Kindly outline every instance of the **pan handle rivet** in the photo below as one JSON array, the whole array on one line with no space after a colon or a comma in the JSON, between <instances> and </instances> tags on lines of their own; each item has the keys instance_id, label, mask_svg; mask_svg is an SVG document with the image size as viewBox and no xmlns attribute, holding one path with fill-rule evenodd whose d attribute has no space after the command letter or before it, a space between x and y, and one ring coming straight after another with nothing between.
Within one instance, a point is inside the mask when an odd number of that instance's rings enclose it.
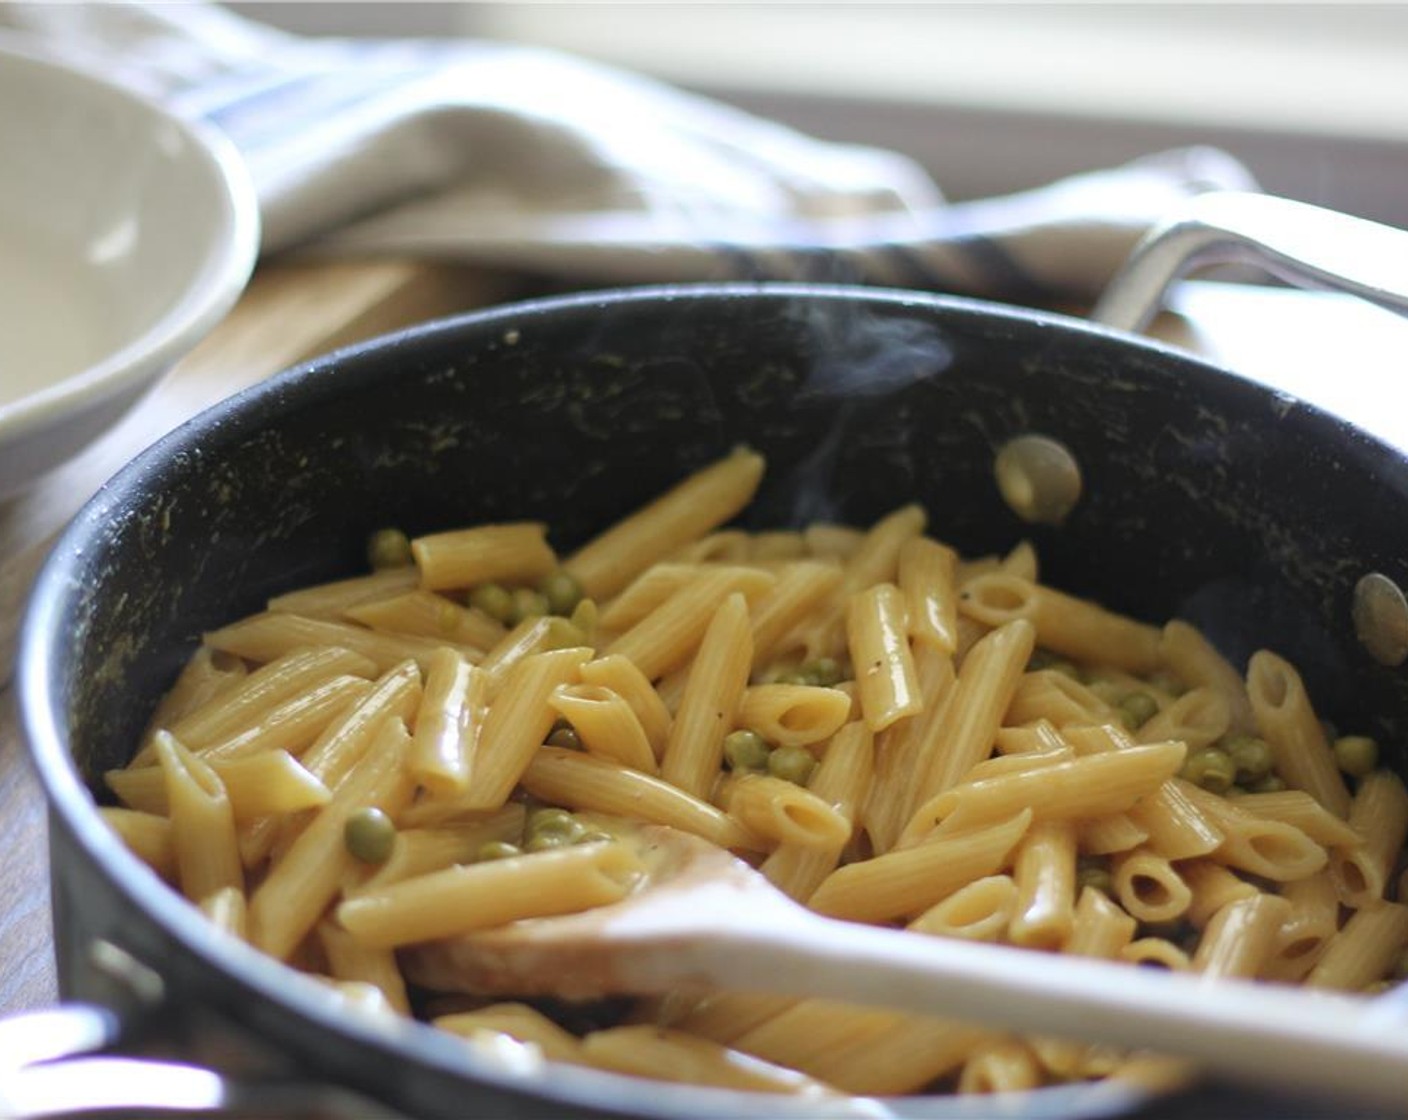
<instances>
[{"instance_id":1,"label":"pan handle rivet","mask_svg":"<svg viewBox=\"0 0 1408 1120\"><path fill-rule=\"evenodd\" d=\"M1352 617L1357 638L1374 659L1387 666L1398 666L1408 659L1408 600L1399 586L1385 575L1375 572L1363 576L1356 584L1353 595Z\"/></svg>"},{"instance_id":2,"label":"pan handle rivet","mask_svg":"<svg viewBox=\"0 0 1408 1120\"><path fill-rule=\"evenodd\" d=\"M1036 434L1024 434L1013 438L1002 446L996 456L994 466L997 485L1004 500L1017 516L1028 522L1055 526L1061 524L1078 502L1082 491L1081 471L1075 457L1065 445L1047 436Z\"/></svg>"}]
</instances>

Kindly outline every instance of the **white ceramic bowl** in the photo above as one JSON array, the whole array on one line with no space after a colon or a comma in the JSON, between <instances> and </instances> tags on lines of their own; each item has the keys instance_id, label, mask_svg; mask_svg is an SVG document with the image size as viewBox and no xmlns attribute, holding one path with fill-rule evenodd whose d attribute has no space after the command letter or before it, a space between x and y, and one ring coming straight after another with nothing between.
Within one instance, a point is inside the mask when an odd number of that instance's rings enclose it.
<instances>
[{"instance_id":1,"label":"white ceramic bowl","mask_svg":"<svg viewBox=\"0 0 1408 1120\"><path fill-rule=\"evenodd\" d=\"M114 422L164 370L193 346L231 307L247 281L258 251L258 218L253 188L238 155L224 138L205 126L179 120L130 92L18 50L0 41L0 498L14 493L75 453Z\"/></svg>"}]
</instances>

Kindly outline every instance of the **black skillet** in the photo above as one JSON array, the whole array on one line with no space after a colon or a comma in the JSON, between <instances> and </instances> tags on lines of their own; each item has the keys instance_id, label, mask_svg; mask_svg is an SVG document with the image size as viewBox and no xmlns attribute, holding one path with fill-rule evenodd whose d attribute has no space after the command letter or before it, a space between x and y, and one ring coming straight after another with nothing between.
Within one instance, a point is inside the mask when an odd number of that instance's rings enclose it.
<instances>
[{"instance_id":1,"label":"black skillet","mask_svg":"<svg viewBox=\"0 0 1408 1120\"><path fill-rule=\"evenodd\" d=\"M93 810L97 774L126 760L151 707L203 630L255 609L273 592L357 570L368 530L394 522L412 533L488 519L542 518L564 549L741 441L767 453L768 477L745 523L773 528L823 518L863 525L905 501L923 501L934 532L970 554L1035 542L1047 581L1152 621L1181 616L1204 628L1233 660L1268 645L1300 665L1325 717L1392 743L1400 771L1408 713L1402 585L1408 578L1408 464L1400 451L1306 405L1131 333L1052 315L921 293L783 285L643 289L546 300L436 322L321 358L218 405L138 457L81 512L40 575L22 637L18 686L23 727L50 803L55 921L65 1008L0 1025L0 1115L48 1116L97 1102L290 1114L522 1117L788 1115L782 1102L555 1068L550 1076L506 1070L419 1025L363 1023L343 1015L325 991L219 935L117 844ZM1145 247L1101 315L1130 330L1185 263L1250 254L1244 234L1266 214L1298 231L1330 223L1336 246L1362 234L1365 224L1265 198L1202 199L1199 218L1171 224ZM1027 432L1059 439L1079 461L1084 494L1059 527L1024 522L1002 499L992 477L995 451ZM1139 1094L1108 1085L1041 1090L1011 1107L1012 1116L1097 1115L1135 1107ZM1270 265L1403 307L1389 281L1360 285L1273 250ZM895 1104L895 1115L982 1116L985 1104L932 1098ZM1382 253L1402 252L1403 234L1374 229Z\"/></svg>"}]
</instances>

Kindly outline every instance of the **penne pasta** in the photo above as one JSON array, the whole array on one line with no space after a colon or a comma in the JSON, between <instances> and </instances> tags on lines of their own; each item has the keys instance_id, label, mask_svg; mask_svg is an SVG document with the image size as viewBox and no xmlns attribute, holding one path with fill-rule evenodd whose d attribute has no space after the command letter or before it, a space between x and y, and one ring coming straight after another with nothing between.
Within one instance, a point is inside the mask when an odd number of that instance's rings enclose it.
<instances>
[{"instance_id":1,"label":"penne pasta","mask_svg":"<svg viewBox=\"0 0 1408 1120\"><path fill-rule=\"evenodd\" d=\"M171 822L167 817L118 807L104 806L98 809L106 824L113 829L126 847L161 877L170 880L177 877L177 864Z\"/></svg>"},{"instance_id":2,"label":"penne pasta","mask_svg":"<svg viewBox=\"0 0 1408 1120\"><path fill-rule=\"evenodd\" d=\"M1392 903L1380 902L1354 912L1342 929L1329 938L1318 961L1305 978L1305 984L1311 987L1358 991L1385 976L1394 960L1408 943L1408 906Z\"/></svg>"},{"instance_id":3,"label":"penne pasta","mask_svg":"<svg viewBox=\"0 0 1408 1120\"><path fill-rule=\"evenodd\" d=\"M1164 938L1156 937L1145 937L1131 942L1120 951L1119 959L1133 965L1158 967L1171 971L1190 971L1191 961L1188 953L1178 946Z\"/></svg>"},{"instance_id":4,"label":"penne pasta","mask_svg":"<svg viewBox=\"0 0 1408 1120\"><path fill-rule=\"evenodd\" d=\"M1035 627L1037 645L1074 660L1098 662L1136 674L1149 674L1160 665L1160 632L1155 628L1110 611L1087 600L1080 599L1005 572L993 572L968 580L960 595L960 611L994 628L1022 618Z\"/></svg>"},{"instance_id":5,"label":"penne pasta","mask_svg":"<svg viewBox=\"0 0 1408 1120\"><path fill-rule=\"evenodd\" d=\"M701 799L707 797L721 768L724 738L734 725L735 715L744 692L752 660L751 639L747 606L742 594L735 592L727 597L707 625L671 727L660 769L661 776L668 782Z\"/></svg>"},{"instance_id":6,"label":"penne pasta","mask_svg":"<svg viewBox=\"0 0 1408 1120\"><path fill-rule=\"evenodd\" d=\"M381 992L388 1005L402 1014L409 1014L410 1006L405 983L394 955L390 950L368 948L332 921L323 921L317 928L316 933L328 965L328 972L334 979L346 982L369 984Z\"/></svg>"},{"instance_id":7,"label":"penne pasta","mask_svg":"<svg viewBox=\"0 0 1408 1120\"><path fill-rule=\"evenodd\" d=\"M835 688L792 684L761 684L745 689L738 704L735 720L738 726L754 730L769 742L779 746L812 746L828 739L849 719L851 698Z\"/></svg>"},{"instance_id":8,"label":"penne pasta","mask_svg":"<svg viewBox=\"0 0 1408 1120\"><path fill-rule=\"evenodd\" d=\"M1218 912L1231 903L1252 897L1260 893L1255 885L1241 878L1221 864L1208 860L1189 860L1180 865L1179 873L1192 895L1185 917L1196 927L1203 929ZM1287 884L1286 891L1293 885Z\"/></svg>"},{"instance_id":9,"label":"penne pasta","mask_svg":"<svg viewBox=\"0 0 1408 1120\"><path fill-rule=\"evenodd\" d=\"M413 588L396 595L352 606L343 612L343 617L360 623L373 630L396 634L407 634L443 640L463 646L486 650L493 648L505 635L505 627L481 611L464 607L444 595Z\"/></svg>"},{"instance_id":10,"label":"penne pasta","mask_svg":"<svg viewBox=\"0 0 1408 1120\"><path fill-rule=\"evenodd\" d=\"M905 927L910 931L938 936L954 937L965 940L992 942L1003 940L1018 907L1018 888L1011 875L999 874L976 879L927 909Z\"/></svg>"},{"instance_id":11,"label":"penne pasta","mask_svg":"<svg viewBox=\"0 0 1408 1120\"><path fill-rule=\"evenodd\" d=\"M1238 808L1236 804L1185 782L1179 786L1224 835L1223 843L1208 857L1228 866L1278 882L1290 882L1314 874L1326 865L1328 859L1326 851L1302 831L1288 824L1264 819Z\"/></svg>"},{"instance_id":12,"label":"penne pasta","mask_svg":"<svg viewBox=\"0 0 1408 1120\"><path fill-rule=\"evenodd\" d=\"M841 585L843 577L840 567L811 561L787 564L778 572L776 584L755 602L752 612L753 667L756 672L772 663L786 648L794 632L811 617L826 609Z\"/></svg>"},{"instance_id":13,"label":"penne pasta","mask_svg":"<svg viewBox=\"0 0 1408 1120\"><path fill-rule=\"evenodd\" d=\"M412 553L419 571L421 588L431 591L471 588L482 583L511 579L531 583L550 573L557 565L556 557L545 538L546 525L530 522L478 526L418 537L411 542Z\"/></svg>"},{"instance_id":14,"label":"penne pasta","mask_svg":"<svg viewBox=\"0 0 1408 1120\"><path fill-rule=\"evenodd\" d=\"M300 756L322 735L329 725L367 697L373 690L373 683L359 677L343 675L335 677L278 705L245 730L202 749L198 753L208 762L249 756L265 751L282 750Z\"/></svg>"},{"instance_id":15,"label":"penne pasta","mask_svg":"<svg viewBox=\"0 0 1408 1120\"><path fill-rule=\"evenodd\" d=\"M408 767L418 782L434 796L444 797L462 793L469 785L476 742L483 723L487 689L487 674L471 665L457 651L446 648L436 654L429 663L417 712Z\"/></svg>"},{"instance_id":16,"label":"penne pasta","mask_svg":"<svg viewBox=\"0 0 1408 1120\"><path fill-rule=\"evenodd\" d=\"M371 677L376 669L365 657L325 642L325 648L296 648L282 656L260 659L270 662L170 725L170 732L191 750L200 750L248 731L281 703L321 683L343 675Z\"/></svg>"},{"instance_id":17,"label":"penne pasta","mask_svg":"<svg viewBox=\"0 0 1408 1120\"><path fill-rule=\"evenodd\" d=\"M336 908L336 918L360 946L385 949L438 940L523 919L569 913L610 904L624 898L644 869L638 858L628 845L600 842L467 866L456 866L403 881L345 901Z\"/></svg>"},{"instance_id":18,"label":"penne pasta","mask_svg":"<svg viewBox=\"0 0 1408 1120\"><path fill-rule=\"evenodd\" d=\"M154 748L164 782L170 822L170 836L180 888L187 898L199 904L215 893L228 889L244 893L243 867L239 858L233 812L225 787L214 771L169 733L159 731L154 739Z\"/></svg>"},{"instance_id":19,"label":"penne pasta","mask_svg":"<svg viewBox=\"0 0 1408 1120\"><path fill-rule=\"evenodd\" d=\"M892 848L909 816L915 775L927 772L934 752L939 748L938 729L955 681L952 658L930 647L920 646L915 653L915 665L922 708L920 712L891 726L876 739L874 779L861 816L874 851L882 853Z\"/></svg>"},{"instance_id":20,"label":"penne pasta","mask_svg":"<svg viewBox=\"0 0 1408 1120\"><path fill-rule=\"evenodd\" d=\"M582 666L579 674L583 684L609 689L624 699L632 709L656 759L662 757L668 739L673 717L662 699L642 672L627 658L617 655L594 658Z\"/></svg>"},{"instance_id":21,"label":"penne pasta","mask_svg":"<svg viewBox=\"0 0 1408 1120\"><path fill-rule=\"evenodd\" d=\"M1216 912L1205 928L1191 963L1192 970L1214 977L1225 976L1251 978L1259 976L1276 950L1279 932L1291 912L1291 904L1282 898L1261 892L1227 902Z\"/></svg>"},{"instance_id":22,"label":"penne pasta","mask_svg":"<svg viewBox=\"0 0 1408 1120\"><path fill-rule=\"evenodd\" d=\"M305 587L273 597L267 601L266 609L270 611L333 620L345 619L349 610L364 604L393 597L416 588L419 583L419 572L412 563L400 567L386 568L364 575Z\"/></svg>"},{"instance_id":23,"label":"penne pasta","mask_svg":"<svg viewBox=\"0 0 1408 1120\"><path fill-rule=\"evenodd\" d=\"M850 837L851 827L848 819L825 801L794 783L770 776L740 773L722 783L719 799L721 806L750 833L773 845L787 844L807 849L839 852Z\"/></svg>"},{"instance_id":24,"label":"penne pasta","mask_svg":"<svg viewBox=\"0 0 1408 1120\"><path fill-rule=\"evenodd\" d=\"M576 578L588 596L598 600L608 599L651 565L732 518L751 500L763 473L763 458L751 451L740 450L695 473L656 500L589 542L564 562L565 569Z\"/></svg>"},{"instance_id":25,"label":"penne pasta","mask_svg":"<svg viewBox=\"0 0 1408 1120\"><path fill-rule=\"evenodd\" d=\"M1061 820L1102 816L1125 811L1162 785L1182 763L1184 752L1182 743L1147 744L1125 750L1076 758L955 787L929 800L914 814L900 840L901 847L919 840L938 827L945 832L975 827L984 822L1006 818L1026 806L1041 820Z\"/></svg>"},{"instance_id":26,"label":"penne pasta","mask_svg":"<svg viewBox=\"0 0 1408 1120\"><path fill-rule=\"evenodd\" d=\"M372 662L377 672L386 672L409 658L424 667L432 655L447 642L411 635L377 633L354 625L275 612L266 612L239 621L204 635L203 640L210 647L257 662L271 662L301 650L316 647L342 648ZM471 661L478 662L482 656L482 650L461 645L456 647Z\"/></svg>"},{"instance_id":27,"label":"penne pasta","mask_svg":"<svg viewBox=\"0 0 1408 1120\"><path fill-rule=\"evenodd\" d=\"M554 715L549 699L558 688L575 681L581 665L590 658L590 649L571 648L527 656L511 670L503 694L491 703L481 727L475 759L474 779L465 793L455 799L458 804L467 809L491 810L502 806L535 757L552 726Z\"/></svg>"},{"instance_id":28,"label":"penne pasta","mask_svg":"<svg viewBox=\"0 0 1408 1120\"><path fill-rule=\"evenodd\" d=\"M1112 858L1112 872L1115 894L1122 907L1135 919L1146 924L1166 923L1182 916L1191 905L1192 892L1174 867L1167 859L1147 849L1136 849Z\"/></svg>"},{"instance_id":29,"label":"penne pasta","mask_svg":"<svg viewBox=\"0 0 1408 1120\"><path fill-rule=\"evenodd\" d=\"M722 569L708 572L679 590L639 623L611 642L605 653L620 655L632 661L648 679L655 680L685 663L695 652L712 620L729 597L736 593L755 598L770 589L777 582L768 573Z\"/></svg>"},{"instance_id":30,"label":"penne pasta","mask_svg":"<svg viewBox=\"0 0 1408 1120\"><path fill-rule=\"evenodd\" d=\"M960 668L951 696L933 732L933 740L920 752L928 762L927 770L916 771L922 778L911 784L910 813L922 802L957 785L971 768L991 753L993 741L1033 647L1035 634L1029 623L1018 619L998 629L977 643Z\"/></svg>"},{"instance_id":31,"label":"penne pasta","mask_svg":"<svg viewBox=\"0 0 1408 1120\"><path fill-rule=\"evenodd\" d=\"M1183 741L1191 752L1210 745L1222 738L1229 731L1231 715L1226 698L1212 688L1195 688L1174 699L1138 728L1135 738L1140 742L1153 742L1171 740Z\"/></svg>"},{"instance_id":32,"label":"penne pasta","mask_svg":"<svg viewBox=\"0 0 1408 1120\"><path fill-rule=\"evenodd\" d=\"M1032 809L1025 809L1010 818L978 830L957 836L936 838L916 846L839 868L825 879L808 901L810 907L826 915L856 921L885 921L921 913L969 881L1002 871L1032 821Z\"/></svg>"},{"instance_id":33,"label":"penne pasta","mask_svg":"<svg viewBox=\"0 0 1408 1120\"><path fill-rule=\"evenodd\" d=\"M359 809L369 806L379 808L394 818L410 799L414 785L403 764L410 745L410 736L399 719L386 719L374 742L337 789L332 800L320 810L252 894L249 909L249 930L252 943L271 956L285 960L314 928L345 878L353 858L346 850L342 833L348 818Z\"/></svg>"},{"instance_id":34,"label":"penne pasta","mask_svg":"<svg viewBox=\"0 0 1408 1120\"><path fill-rule=\"evenodd\" d=\"M659 768L648 738L634 710L623 697L600 685L579 684L561 686L549 696L549 705L570 723L589 753L613 760L646 773L658 773Z\"/></svg>"},{"instance_id":35,"label":"penne pasta","mask_svg":"<svg viewBox=\"0 0 1408 1120\"><path fill-rule=\"evenodd\" d=\"M690 832L728 849L763 850L762 842L724 812L665 781L606 760L559 748L545 747L535 752L521 782L526 790L547 803L633 818Z\"/></svg>"},{"instance_id":36,"label":"penne pasta","mask_svg":"<svg viewBox=\"0 0 1408 1120\"><path fill-rule=\"evenodd\" d=\"M776 886L795 899L804 902L839 863L844 847L848 843L871 785L874 766L874 737L862 721L854 721L841 728L827 745L820 763L809 784L811 793L835 810L847 823L846 835L836 845L820 848L782 841L764 862L759 870Z\"/></svg>"},{"instance_id":37,"label":"penne pasta","mask_svg":"<svg viewBox=\"0 0 1408 1120\"><path fill-rule=\"evenodd\" d=\"M882 731L899 719L918 713L921 704L915 672L906 633L906 620L903 596L893 584L884 583L874 585L849 597L846 618L847 648L856 673L862 712L872 731Z\"/></svg>"},{"instance_id":38,"label":"penne pasta","mask_svg":"<svg viewBox=\"0 0 1408 1120\"><path fill-rule=\"evenodd\" d=\"M1276 773L1292 787L1305 790L1334 815L1343 818L1348 816L1351 799L1336 765L1323 729L1311 706L1299 674L1286 661L1263 649L1251 657L1247 674L1247 691L1258 730L1271 749Z\"/></svg>"},{"instance_id":39,"label":"penne pasta","mask_svg":"<svg viewBox=\"0 0 1408 1120\"><path fill-rule=\"evenodd\" d=\"M1076 860L1076 830L1071 821L1038 821L1033 824L1018 846L1014 860L1013 877L1018 889L1018 896L1008 935L1013 944L1031 948L1056 949L1069 937L1074 920Z\"/></svg>"},{"instance_id":40,"label":"penne pasta","mask_svg":"<svg viewBox=\"0 0 1408 1120\"><path fill-rule=\"evenodd\" d=\"M956 582L957 556L953 550L928 538L915 537L905 541L898 552L896 580L904 600L909 635L914 642L930 645L939 651L951 655L957 648L958 591Z\"/></svg>"},{"instance_id":41,"label":"penne pasta","mask_svg":"<svg viewBox=\"0 0 1408 1120\"><path fill-rule=\"evenodd\" d=\"M1328 829L1325 833L1342 841L1330 857L1330 873L1342 903L1357 908L1368 906L1384 898L1408 833L1408 792L1397 775L1387 771L1376 771L1363 778L1352 802L1348 820L1351 841ZM1302 830L1316 838L1312 829L1321 821L1311 812L1311 820L1301 824Z\"/></svg>"},{"instance_id":42,"label":"penne pasta","mask_svg":"<svg viewBox=\"0 0 1408 1120\"><path fill-rule=\"evenodd\" d=\"M1230 731L1241 734L1255 733L1256 724L1246 686L1241 673L1226 661L1210 642L1195 628L1182 620L1172 620L1164 626L1159 639L1160 660L1177 678L1194 688L1208 688L1220 695L1227 705Z\"/></svg>"},{"instance_id":43,"label":"penne pasta","mask_svg":"<svg viewBox=\"0 0 1408 1120\"><path fill-rule=\"evenodd\" d=\"M1275 948L1265 968L1267 978L1289 982L1300 982L1317 963L1339 928L1340 905L1335 885L1328 871L1323 871L1315 875L1285 884L1280 894L1291 908L1278 933Z\"/></svg>"},{"instance_id":44,"label":"penne pasta","mask_svg":"<svg viewBox=\"0 0 1408 1120\"><path fill-rule=\"evenodd\" d=\"M1042 1075L1035 1056L1029 1047L1010 1039L995 1039L970 1053L959 1076L958 1091L962 1094L983 1094L1023 1092L1038 1087L1042 1082Z\"/></svg>"},{"instance_id":45,"label":"penne pasta","mask_svg":"<svg viewBox=\"0 0 1408 1120\"><path fill-rule=\"evenodd\" d=\"M202 761L219 784L228 803L234 821L239 824L272 814L298 812L325 804L332 797L327 787L286 752L280 749L229 760ZM111 771L105 776L110 789L130 808L161 816L170 814L169 777L160 766Z\"/></svg>"}]
</instances>

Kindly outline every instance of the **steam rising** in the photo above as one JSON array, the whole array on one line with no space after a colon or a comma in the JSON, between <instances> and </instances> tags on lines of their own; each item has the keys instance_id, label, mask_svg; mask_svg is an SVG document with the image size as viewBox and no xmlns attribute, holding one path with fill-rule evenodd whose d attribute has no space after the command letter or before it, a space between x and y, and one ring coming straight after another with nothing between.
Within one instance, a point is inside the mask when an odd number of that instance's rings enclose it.
<instances>
[{"instance_id":1,"label":"steam rising","mask_svg":"<svg viewBox=\"0 0 1408 1120\"><path fill-rule=\"evenodd\" d=\"M835 484L839 462L850 435L851 421L864 402L897 394L917 383L939 377L953 362L953 349L935 323L895 316L880 319L857 304L826 300L804 300L792 305L791 316L800 321L811 340L807 348L813 361L797 391L798 404L804 408L810 400L842 398L833 423L812 452L795 465L782 486L785 514L792 525L839 518ZM907 443L912 437L905 420L896 414L889 436L894 443ZM865 422L866 441L873 442L878 432L885 435L883 423L878 429L872 408Z\"/></svg>"}]
</instances>

